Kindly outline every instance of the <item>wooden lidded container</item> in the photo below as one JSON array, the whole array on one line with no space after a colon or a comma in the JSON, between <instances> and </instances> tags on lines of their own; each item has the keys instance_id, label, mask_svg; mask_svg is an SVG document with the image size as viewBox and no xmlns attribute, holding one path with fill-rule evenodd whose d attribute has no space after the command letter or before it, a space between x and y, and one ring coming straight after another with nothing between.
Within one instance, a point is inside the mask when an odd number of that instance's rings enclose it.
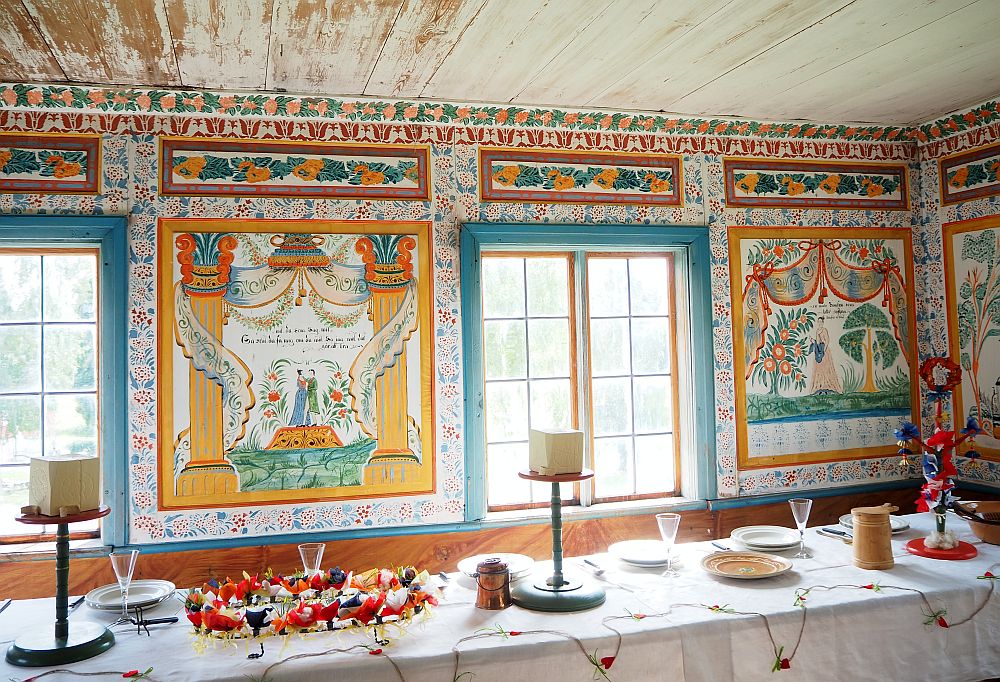
<instances>
[{"instance_id":1,"label":"wooden lidded container","mask_svg":"<svg viewBox=\"0 0 1000 682\"><path fill-rule=\"evenodd\" d=\"M880 506L853 508L852 513L854 565L862 569L877 570L888 569L894 566L891 545L891 528L889 518L890 513L899 509L887 503Z\"/></svg>"}]
</instances>

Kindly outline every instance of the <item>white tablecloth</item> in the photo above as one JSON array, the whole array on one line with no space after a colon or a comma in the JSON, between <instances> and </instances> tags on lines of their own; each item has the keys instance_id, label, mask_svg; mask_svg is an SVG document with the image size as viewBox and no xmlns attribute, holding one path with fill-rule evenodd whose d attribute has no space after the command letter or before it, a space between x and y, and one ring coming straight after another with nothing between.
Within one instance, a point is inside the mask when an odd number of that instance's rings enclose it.
<instances>
[{"instance_id":1,"label":"white tablecloth","mask_svg":"<svg viewBox=\"0 0 1000 682\"><path fill-rule=\"evenodd\" d=\"M918 594L893 590L843 589L811 592L807 598L805 629L790 669L772 674L773 652L762 618L724 614L675 604L727 605L734 610L767 614L774 638L788 656L798 636L804 611L793 604L797 587L878 584L921 589L935 610L947 609L947 621L958 622L981 605L990 593L992 581L976 579L1000 561L1000 547L978 543L964 522L950 514L949 526L978 547L979 557L966 561L939 561L908 555L902 545L931 531L933 520L928 514L908 516L913 528L892 538L896 564L888 571L865 571L852 567L850 545L807 531L807 543L815 558L795 561L794 571L769 580L739 581L712 577L700 568L700 559L715 549L708 543L680 544L681 574L665 580L658 569L633 568L601 554L594 559L606 567L607 602L600 608L576 614L540 614L514 607L498 612L475 609L472 580L457 577L445 589L446 602L383 649L399 667L406 682L451 682L456 641L481 629L498 625L509 631L554 630L575 635L598 659L613 653L617 637L601 623L605 616L670 611L667 616L613 622L625 635L619 654L607 674L612 680L663 681L779 680L908 681L980 680L1000 675L1000 587L975 619L951 628L923 624L926 608ZM152 628L149 638L125 627L116 628L117 646L99 657L68 666L77 671L121 671L153 667L153 680L241 682L261 674L267 666L291 655L372 642L357 631L264 639L265 655L257 661L246 658L258 646L244 641L195 652L192 633L178 601L170 601L148 613L149 617L178 614L182 623ZM474 672L474 682L592 680L594 669L575 642L548 634L485 638L462 645L459 672ZM400 679L388 660L360 651L295 660L273 669L267 679L303 682L337 679L371 682ZM28 628L52 626L53 599L16 602L0 616L0 640L10 640ZM23 669L0 663L0 679L21 680L46 669ZM81 606L69 620L109 622L114 616ZM566 567L585 573L578 559L567 558ZM46 680L82 679L60 674Z\"/></svg>"}]
</instances>

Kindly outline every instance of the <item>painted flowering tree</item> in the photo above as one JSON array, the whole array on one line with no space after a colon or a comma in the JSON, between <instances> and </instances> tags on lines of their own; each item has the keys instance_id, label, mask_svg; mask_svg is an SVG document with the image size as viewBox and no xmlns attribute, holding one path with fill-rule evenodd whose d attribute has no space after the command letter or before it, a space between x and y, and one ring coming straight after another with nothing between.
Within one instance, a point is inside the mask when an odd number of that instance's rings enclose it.
<instances>
[{"instance_id":1,"label":"painted flowering tree","mask_svg":"<svg viewBox=\"0 0 1000 682\"><path fill-rule=\"evenodd\" d=\"M803 390L806 384L805 370L809 351L808 333L812 328L816 318L816 313L802 308L790 310L778 309L775 320L768 326L768 334L758 360L751 371L750 378L768 387L771 395L778 395L780 390L793 388Z\"/></svg>"},{"instance_id":2,"label":"painted flowering tree","mask_svg":"<svg viewBox=\"0 0 1000 682\"><path fill-rule=\"evenodd\" d=\"M997 417L983 409L983 397L979 381L984 349L990 345L990 339L1000 338L1000 263L997 258L1000 248L1000 231L988 230L976 235L967 235L963 241L961 256L966 263L975 263L968 270L959 287L957 313L961 367L968 373L976 404L970 407L970 416L982 420L986 429Z\"/></svg>"},{"instance_id":3,"label":"painted flowering tree","mask_svg":"<svg viewBox=\"0 0 1000 682\"><path fill-rule=\"evenodd\" d=\"M863 393L874 393L879 390L875 381L875 365L884 370L891 366L899 356L900 350L898 343L891 331L891 327L885 313L870 303L865 303L852 311L842 325L847 332L840 337L839 343L844 352L856 362L864 365L865 379L859 391Z\"/></svg>"}]
</instances>

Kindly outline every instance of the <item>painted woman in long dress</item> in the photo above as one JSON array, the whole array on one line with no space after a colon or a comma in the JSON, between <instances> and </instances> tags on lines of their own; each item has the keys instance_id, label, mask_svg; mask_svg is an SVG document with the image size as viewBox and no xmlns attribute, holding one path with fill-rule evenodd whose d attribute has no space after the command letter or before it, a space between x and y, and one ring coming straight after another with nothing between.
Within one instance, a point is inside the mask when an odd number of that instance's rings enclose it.
<instances>
[{"instance_id":1,"label":"painted woman in long dress","mask_svg":"<svg viewBox=\"0 0 1000 682\"><path fill-rule=\"evenodd\" d=\"M812 394L823 393L841 393L842 389L836 365L833 360L833 348L830 342L829 332L825 327L823 317L818 317L815 335L810 348L814 358L814 368L811 380L811 390Z\"/></svg>"},{"instance_id":2,"label":"painted woman in long dress","mask_svg":"<svg viewBox=\"0 0 1000 682\"><path fill-rule=\"evenodd\" d=\"M303 375L303 370L297 369L296 388L293 411L290 422L290 426L307 426L311 425L310 414L306 411L306 407L308 390L308 383L306 379Z\"/></svg>"}]
</instances>

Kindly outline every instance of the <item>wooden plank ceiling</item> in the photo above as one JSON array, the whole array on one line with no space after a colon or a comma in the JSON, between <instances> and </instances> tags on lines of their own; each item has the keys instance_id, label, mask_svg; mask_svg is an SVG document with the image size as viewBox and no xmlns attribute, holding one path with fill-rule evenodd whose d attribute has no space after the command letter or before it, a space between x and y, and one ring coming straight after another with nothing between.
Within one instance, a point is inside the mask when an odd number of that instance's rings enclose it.
<instances>
[{"instance_id":1,"label":"wooden plank ceiling","mask_svg":"<svg viewBox=\"0 0 1000 682\"><path fill-rule=\"evenodd\" d=\"M549 0L0 0L0 80L58 82L431 99L622 110L665 111L694 115L914 125L1000 94L1000 3L996 0Z\"/></svg>"}]
</instances>

